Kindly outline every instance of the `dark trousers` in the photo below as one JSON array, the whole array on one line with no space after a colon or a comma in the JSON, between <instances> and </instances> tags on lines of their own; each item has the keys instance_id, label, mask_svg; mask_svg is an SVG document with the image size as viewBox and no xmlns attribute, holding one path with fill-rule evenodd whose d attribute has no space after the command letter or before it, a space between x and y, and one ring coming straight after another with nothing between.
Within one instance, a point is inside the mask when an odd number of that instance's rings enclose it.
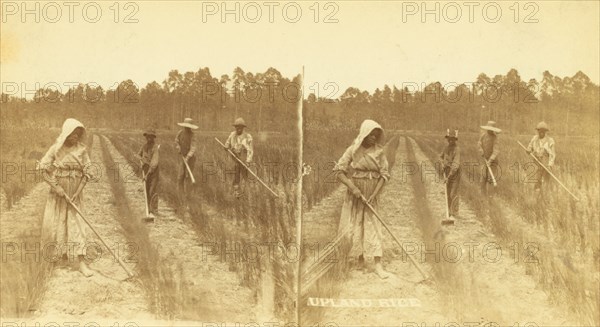
<instances>
[{"instance_id":1,"label":"dark trousers","mask_svg":"<svg viewBox=\"0 0 600 327\"><path fill-rule=\"evenodd\" d=\"M154 214L158 214L158 189L159 175L159 171L158 166L152 173L146 176L146 180L145 184L147 200L148 202L149 212ZM143 170L145 175L148 172L149 166L144 164Z\"/></svg>"},{"instance_id":2,"label":"dark trousers","mask_svg":"<svg viewBox=\"0 0 600 327\"><path fill-rule=\"evenodd\" d=\"M461 176L461 172L460 168L451 176L449 176L448 181L446 185L447 197L448 208L450 216L454 216L458 215L459 209L459 192L458 194L459 189ZM448 175L450 171L450 167L446 167L444 170L445 174Z\"/></svg>"},{"instance_id":3,"label":"dark trousers","mask_svg":"<svg viewBox=\"0 0 600 327\"><path fill-rule=\"evenodd\" d=\"M484 164L484 168L485 170L483 174L483 177L481 181L481 190L484 195L490 196L494 195L494 189L492 176L490 174L490 170L492 171L493 175L496 180L496 182L498 182L497 177L498 179L498 161L492 161L490 165L490 169Z\"/></svg>"},{"instance_id":4,"label":"dark trousers","mask_svg":"<svg viewBox=\"0 0 600 327\"><path fill-rule=\"evenodd\" d=\"M185 181L186 177L190 178L184 160L183 162L183 157L180 156L179 162L180 160L179 170L177 180L178 184L178 188L180 196L180 199L183 200L186 193L185 190ZM187 162L190 169L193 173L193 171L195 164L195 160L196 160L195 156L190 157Z\"/></svg>"},{"instance_id":5,"label":"dark trousers","mask_svg":"<svg viewBox=\"0 0 600 327\"><path fill-rule=\"evenodd\" d=\"M247 171L239 161L232 158L235 162L235 173L233 183L234 186L239 186L240 183L242 179L247 179ZM244 161L245 160L241 154L236 154L236 157L242 161Z\"/></svg>"},{"instance_id":6,"label":"dark trousers","mask_svg":"<svg viewBox=\"0 0 600 327\"><path fill-rule=\"evenodd\" d=\"M534 175L535 184L534 187L535 190L543 190L542 188L544 184L547 184L550 178L550 176L546 170L540 165L536 162L536 171Z\"/></svg>"}]
</instances>

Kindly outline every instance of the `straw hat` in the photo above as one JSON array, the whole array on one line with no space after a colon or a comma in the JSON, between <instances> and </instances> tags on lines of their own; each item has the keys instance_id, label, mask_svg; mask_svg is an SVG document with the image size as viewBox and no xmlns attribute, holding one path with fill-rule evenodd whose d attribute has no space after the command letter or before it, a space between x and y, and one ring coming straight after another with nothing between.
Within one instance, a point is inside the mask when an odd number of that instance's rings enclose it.
<instances>
[{"instance_id":1,"label":"straw hat","mask_svg":"<svg viewBox=\"0 0 600 327\"><path fill-rule=\"evenodd\" d=\"M452 134L451 136L450 129L447 129L447 133L445 137L445 138L449 139L447 138L455 138L453 139L458 140L458 130L454 130L453 136Z\"/></svg>"},{"instance_id":2,"label":"straw hat","mask_svg":"<svg viewBox=\"0 0 600 327\"><path fill-rule=\"evenodd\" d=\"M143 134L143 136L151 135L152 136L156 137L156 133L154 129L147 129Z\"/></svg>"},{"instance_id":3,"label":"straw hat","mask_svg":"<svg viewBox=\"0 0 600 327\"><path fill-rule=\"evenodd\" d=\"M243 118L237 118L234 122L233 126L241 126L246 127L246 124Z\"/></svg>"},{"instance_id":4,"label":"straw hat","mask_svg":"<svg viewBox=\"0 0 600 327\"><path fill-rule=\"evenodd\" d=\"M496 124L496 122L494 121L488 121L487 124L488 125L480 126L481 128L482 129L499 133L501 132L501 129L500 129L495 126Z\"/></svg>"},{"instance_id":5,"label":"straw hat","mask_svg":"<svg viewBox=\"0 0 600 327\"><path fill-rule=\"evenodd\" d=\"M191 123L194 121L190 118L185 118L183 123L177 123L179 126L186 127L193 129L198 129L198 126L197 126Z\"/></svg>"},{"instance_id":6,"label":"straw hat","mask_svg":"<svg viewBox=\"0 0 600 327\"><path fill-rule=\"evenodd\" d=\"M538 123L536 127L536 130L538 130L542 129L546 131L550 130L549 129L548 126L545 122L541 121L543 122Z\"/></svg>"}]
</instances>

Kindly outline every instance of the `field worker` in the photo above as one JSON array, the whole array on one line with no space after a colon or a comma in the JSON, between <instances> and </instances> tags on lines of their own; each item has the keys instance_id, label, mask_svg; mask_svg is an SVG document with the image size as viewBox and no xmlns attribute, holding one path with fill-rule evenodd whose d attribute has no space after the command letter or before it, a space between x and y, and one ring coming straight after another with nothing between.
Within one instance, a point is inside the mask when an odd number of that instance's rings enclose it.
<instances>
[{"instance_id":1,"label":"field worker","mask_svg":"<svg viewBox=\"0 0 600 327\"><path fill-rule=\"evenodd\" d=\"M79 270L84 276L89 277L93 275L93 271L88 267L84 260L84 251L86 239L83 222L75 210L67 201L67 198L76 205L81 208L82 191L88 181L92 179L93 170L90 166L90 158L86 147L82 142L85 132L85 128L82 123L69 117L63 124L61 133L41 160L38 167L42 172L44 181L50 185L50 191L45 207L42 228L42 239L44 243L55 242L58 257L66 258L67 254L78 256L79 264ZM69 249L73 249L75 253L70 253Z\"/></svg>"},{"instance_id":2,"label":"field worker","mask_svg":"<svg viewBox=\"0 0 600 327\"><path fill-rule=\"evenodd\" d=\"M454 219L458 216L459 204L459 198L458 191L461 177L460 160L460 148L456 143L458 139L458 129L451 133L449 128L445 137L448 143L442 152L440 156L442 163L442 168L446 190L449 215L449 221L443 221L443 223L453 223Z\"/></svg>"},{"instance_id":3,"label":"field worker","mask_svg":"<svg viewBox=\"0 0 600 327\"><path fill-rule=\"evenodd\" d=\"M158 146L155 142L156 134L155 129L149 129L142 134L146 139L146 144L142 145L138 153L141 163L143 174L143 179L145 183L146 193L149 210L149 218L154 219L158 212L158 199L157 188L159 180L159 169L158 165L159 161Z\"/></svg>"},{"instance_id":4,"label":"field worker","mask_svg":"<svg viewBox=\"0 0 600 327\"><path fill-rule=\"evenodd\" d=\"M549 169L552 169L555 159L555 143L552 137L546 135L549 129L547 124L544 122L539 122L536 127L538 134L533 136L527 148L526 153L531 153L543 164ZM536 169L534 190L540 191L543 184L547 182L549 178L549 175L545 169L536 162Z\"/></svg>"},{"instance_id":5,"label":"field worker","mask_svg":"<svg viewBox=\"0 0 600 327\"><path fill-rule=\"evenodd\" d=\"M189 174L186 167L186 162L192 172L193 171L195 162L195 156L194 156L196 148L193 143L193 130L198 129L198 126L194 125L192 118L185 118L183 123L176 123L180 126L185 128L179 131L175 139L175 146L180 155L184 159L177 159L180 163L179 167L180 167L177 180L180 199L180 204L184 204L183 200L186 198L185 185L186 175L189 179Z\"/></svg>"},{"instance_id":6,"label":"field worker","mask_svg":"<svg viewBox=\"0 0 600 327\"><path fill-rule=\"evenodd\" d=\"M493 195L493 187L489 187L493 182L492 176L490 174L490 170L491 170L496 181L498 177L498 158L499 150L497 136L502 130L496 127L496 122L492 121L488 121L486 126L479 126L485 131L481 136L478 142L479 151L489 169L486 166L481 183L481 190L483 194L489 196Z\"/></svg>"},{"instance_id":7,"label":"field worker","mask_svg":"<svg viewBox=\"0 0 600 327\"><path fill-rule=\"evenodd\" d=\"M388 162L383 148L384 140L384 131L378 123L372 120L365 120L361 125L359 134L346 150L334 168L338 179L347 186L348 190L342 207L338 233L348 234L344 236L351 244L350 257L357 257L359 269L363 268L366 256L374 258L375 272L380 278L388 278L389 274L382 267L381 258L383 253L382 238L382 226L373 213L365 204L362 199L365 198L377 211L378 203L378 195L385 182L389 180Z\"/></svg>"},{"instance_id":8,"label":"field worker","mask_svg":"<svg viewBox=\"0 0 600 327\"><path fill-rule=\"evenodd\" d=\"M235 129L229 136L225 144L225 150L231 150L236 156L236 157L243 161L245 155L245 161L249 166L253 161L253 145L252 136L248 133L244 131L246 124L243 118L237 118L233 125ZM235 174L233 183L234 195L237 199L242 196L240 185L241 176L247 177L246 169L243 167L241 163L236 160L235 163Z\"/></svg>"}]
</instances>

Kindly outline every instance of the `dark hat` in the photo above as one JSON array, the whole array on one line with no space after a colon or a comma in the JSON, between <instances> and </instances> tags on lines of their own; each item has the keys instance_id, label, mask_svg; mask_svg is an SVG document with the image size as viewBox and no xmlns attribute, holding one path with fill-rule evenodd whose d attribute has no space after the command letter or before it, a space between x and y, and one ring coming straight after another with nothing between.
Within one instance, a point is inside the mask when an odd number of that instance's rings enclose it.
<instances>
[{"instance_id":1,"label":"dark hat","mask_svg":"<svg viewBox=\"0 0 600 327\"><path fill-rule=\"evenodd\" d=\"M143 136L151 135L152 136L156 137L156 133L154 129L147 129L143 134Z\"/></svg>"}]
</instances>

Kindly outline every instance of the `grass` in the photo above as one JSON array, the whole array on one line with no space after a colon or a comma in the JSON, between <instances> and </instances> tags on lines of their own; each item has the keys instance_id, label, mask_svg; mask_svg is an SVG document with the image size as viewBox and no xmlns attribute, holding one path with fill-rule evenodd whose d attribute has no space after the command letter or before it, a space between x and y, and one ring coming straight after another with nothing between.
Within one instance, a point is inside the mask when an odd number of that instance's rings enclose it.
<instances>
[{"instance_id":1,"label":"grass","mask_svg":"<svg viewBox=\"0 0 600 327\"><path fill-rule=\"evenodd\" d=\"M146 226L131 212L124 185L112 176L108 177L118 214L118 221L123 229L128 240L136 245L139 250L137 254L140 258L137 260L137 268L139 272L136 278L140 279L145 290L152 312L157 313L159 316L171 318L182 311L188 314L193 311L189 302L186 296L181 296L175 291L180 288L175 286L183 283L175 279L172 272L162 264L157 250L150 240ZM102 158L105 167L115 167L115 163L108 150L104 139L100 138L102 151Z\"/></svg>"},{"instance_id":2,"label":"grass","mask_svg":"<svg viewBox=\"0 0 600 327\"><path fill-rule=\"evenodd\" d=\"M506 242L524 244L531 241L539 245L538 263L529 271L551 296L554 301L568 304L570 309L579 317L581 323L597 326L600 322L600 311L596 304L600 302L599 287L599 265L600 253L598 236L599 230L599 213L598 153L589 149L598 148L598 140L556 138L557 158L553 172L566 186L580 198L579 202L575 201L554 182L550 182L544 203L534 196L533 184L524 181L533 170L526 165L534 159L529 158L516 142L517 139L526 146L531 136L500 135L500 153L499 159L503 174L498 177L497 195L502 202L484 200L479 189L479 171L467 178L463 178L460 193L461 199L471 205L479 217L484 217L484 223ZM465 134L459 139L462 163L480 163L476 146L478 134ZM445 140L438 135L419 135L414 138L430 159L437 160L437 156L445 144Z\"/></svg>"},{"instance_id":3,"label":"grass","mask_svg":"<svg viewBox=\"0 0 600 327\"><path fill-rule=\"evenodd\" d=\"M9 259L2 264L1 275L2 282L0 288L0 312L3 318L12 317L18 318L23 317L28 317L34 309L37 302L45 290L45 285L51 270L52 264L44 260L33 260L31 256L22 262L18 257L21 251L17 251L17 259ZM33 244L39 243L40 238L38 230L32 234L23 232L15 242L19 246L28 245L31 249Z\"/></svg>"},{"instance_id":4,"label":"grass","mask_svg":"<svg viewBox=\"0 0 600 327\"><path fill-rule=\"evenodd\" d=\"M187 202L189 215L196 231L206 242L216 242L230 246L238 243L242 246L267 243L290 244L295 242L295 184L298 161L296 157L298 140L289 136L272 133L264 133L253 135L255 142L254 148L257 173L280 197L276 199L261 185L256 182L245 183L245 196L241 199L232 198L232 183L234 162L213 138L218 137L223 143L229 133L196 133L195 138L198 147L196 163L193 172L197 182L190 189ZM290 321L294 311L294 263L280 256L270 259L263 255L257 260L227 260L231 271L237 271L241 285L249 287L257 292L263 278L272 278L275 284L274 311L280 318ZM161 176L159 193L174 208L179 208L177 182L177 173L180 168L181 160L174 147L175 131L159 131L157 141L160 146L160 162ZM139 165L139 161L135 156L144 141L141 132L116 132L107 134L110 140L124 157L135 167ZM185 210L180 210L182 218L186 217ZM265 275L264 271L272 271L272 276Z\"/></svg>"},{"instance_id":5,"label":"grass","mask_svg":"<svg viewBox=\"0 0 600 327\"><path fill-rule=\"evenodd\" d=\"M0 131L1 136L0 141L0 158L2 158L2 177L0 180L0 187L6 202L4 209L10 209L14 204L31 190L35 185L41 181L38 175L29 174L29 172L34 170L36 166L36 161L41 159L46 152L53 143L60 132L58 129L5 128Z\"/></svg>"},{"instance_id":6,"label":"grass","mask_svg":"<svg viewBox=\"0 0 600 327\"><path fill-rule=\"evenodd\" d=\"M339 186L339 183L332 172L336 162L342 155L345 149L349 146L356 136L359 131L349 130L329 130L305 129L304 134L304 160L312 169L311 174L303 178L303 199L305 210L309 210Z\"/></svg>"}]
</instances>

